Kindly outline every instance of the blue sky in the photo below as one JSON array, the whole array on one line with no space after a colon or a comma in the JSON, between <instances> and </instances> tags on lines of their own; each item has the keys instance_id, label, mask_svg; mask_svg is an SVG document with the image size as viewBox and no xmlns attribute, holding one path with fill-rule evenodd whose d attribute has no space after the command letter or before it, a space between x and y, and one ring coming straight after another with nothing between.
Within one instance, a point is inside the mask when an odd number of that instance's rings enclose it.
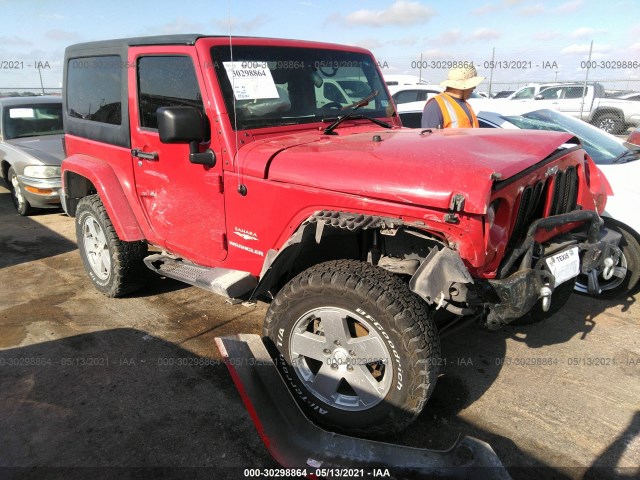
<instances>
[{"instance_id":1,"label":"blue sky","mask_svg":"<svg viewBox=\"0 0 640 480\"><path fill-rule=\"evenodd\" d=\"M637 0L488 0L440 2L419 0L391 0L323 2L316 0L276 0L260 1L238 0L215 0L93 1L0 0L3 27L0 33L0 75L0 88L39 87L40 81L34 61L49 62L41 71L45 87L60 87L62 58L65 46L73 43L101 39L172 33L228 34L293 38L359 45L371 49L383 67L383 74L419 74L416 61L423 57L422 77L436 84L446 76L446 69L438 68L443 60L472 60L481 74L489 77L488 65L494 46L499 66L493 73L493 91L514 87L529 81L584 80L586 71L579 66L587 59L590 41L594 40L593 59L600 62L623 61L640 61L640 26ZM589 73L589 80L617 79L615 88L640 88L640 68L611 68L620 64L603 63ZM6 69L9 61L20 62L18 69ZM514 61L525 67L512 69ZM479 88L487 90L488 78Z\"/></svg>"}]
</instances>

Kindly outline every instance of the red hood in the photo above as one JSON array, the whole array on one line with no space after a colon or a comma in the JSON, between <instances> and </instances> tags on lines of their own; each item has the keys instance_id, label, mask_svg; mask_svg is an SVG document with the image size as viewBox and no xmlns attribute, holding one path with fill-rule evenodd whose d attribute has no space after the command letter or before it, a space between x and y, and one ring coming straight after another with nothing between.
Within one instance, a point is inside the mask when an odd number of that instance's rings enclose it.
<instances>
[{"instance_id":1,"label":"red hood","mask_svg":"<svg viewBox=\"0 0 640 480\"><path fill-rule=\"evenodd\" d=\"M419 129L409 129L361 132L361 128L343 129L340 135L328 136L318 132L307 132L280 136L254 142L239 151L239 161L243 174L283 182L391 201L448 209L452 195L460 193L465 196L464 212L484 214L491 194L492 173L500 173L506 179L541 161L573 136L567 133L518 130L479 129L439 130L421 135ZM379 135L382 141L373 141L373 135Z\"/></svg>"}]
</instances>

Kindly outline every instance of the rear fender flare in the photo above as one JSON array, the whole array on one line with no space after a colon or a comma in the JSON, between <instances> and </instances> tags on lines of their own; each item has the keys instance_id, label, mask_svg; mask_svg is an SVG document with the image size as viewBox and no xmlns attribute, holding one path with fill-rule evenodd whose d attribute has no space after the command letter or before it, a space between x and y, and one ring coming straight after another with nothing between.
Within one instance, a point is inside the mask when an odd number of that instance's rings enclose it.
<instances>
[{"instance_id":1,"label":"rear fender flare","mask_svg":"<svg viewBox=\"0 0 640 480\"><path fill-rule=\"evenodd\" d=\"M93 157L85 155L74 155L65 159L63 163L63 173L62 177L64 194L67 198L67 212L70 216L74 216L79 200L95 191L99 196L120 239L124 241L137 241L145 239L143 232L125 194L121 182L112 167L108 163Z\"/></svg>"}]
</instances>

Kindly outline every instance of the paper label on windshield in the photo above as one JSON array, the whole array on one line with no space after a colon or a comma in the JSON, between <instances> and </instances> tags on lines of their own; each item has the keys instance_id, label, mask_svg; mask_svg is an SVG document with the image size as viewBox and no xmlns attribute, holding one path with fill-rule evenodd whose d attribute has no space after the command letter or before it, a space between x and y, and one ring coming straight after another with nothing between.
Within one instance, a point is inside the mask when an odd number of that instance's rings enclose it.
<instances>
[{"instance_id":1,"label":"paper label on windshield","mask_svg":"<svg viewBox=\"0 0 640 480\"><path fill-rule=\"evenodd\" d=\"M30 108L11 108L9 111L9 117L12 118L34 118L34 109Z\"/></svg>"},{"instance_id":2,"label":"paper label on windshield","mask_svg":"<svg viewBox=\"0 0 640 480\"><path fill-rule=\"evenodd\" d=\"M245 100L262 99L279 98L278 92L274 81L266 62L245 61L239 62L222 62L225 68L233 89L236 100Z\"/></svg>"}]
</instances>

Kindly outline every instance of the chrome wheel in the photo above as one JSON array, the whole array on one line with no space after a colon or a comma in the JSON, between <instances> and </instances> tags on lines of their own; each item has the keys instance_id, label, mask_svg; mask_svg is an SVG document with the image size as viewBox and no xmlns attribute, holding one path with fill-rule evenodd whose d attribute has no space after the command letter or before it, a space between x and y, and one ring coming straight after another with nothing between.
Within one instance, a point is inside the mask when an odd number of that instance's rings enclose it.
<instances>
[{"instance_id":1,"label":"chrome wheel","mask_svg":"<svg viewBox=\"0 0 640 480\"><path fill-rule=\"evenodd\" d=\"M381 402L386 396L391 386L393 377L390 353L378 331L368 320L356 313L341 308L323 307L308 311L295 322L289 344L292 366L308 390L329 405L341 410L356 411L369 409Z\"/></svg>"},{"instance_id":2,"label":"chrome wheel","mask_svg":"<svg viewBox=\"0 0 640 480\"><path fill-rule=\"evenodd\" d=\"M100 225L94 217L88 215L83 224L83 243L89 265L97 277L101 280L108 280L111 270L111 258L108 245L104 231Z\"/></svg>"},{"instance_id":3,"label":"chrome wheel","mask_svg":"<svg viewBox=\"0 0 640 480\"><path fill-rule=\"evenodd\" d=\"M24 208L26 201L22 193L20 185L19 185L17 176L14 174L12 174L10 180L12 188L12 195L13 201L15 206L19 211Z\"/></svg>"}]
</instances>

